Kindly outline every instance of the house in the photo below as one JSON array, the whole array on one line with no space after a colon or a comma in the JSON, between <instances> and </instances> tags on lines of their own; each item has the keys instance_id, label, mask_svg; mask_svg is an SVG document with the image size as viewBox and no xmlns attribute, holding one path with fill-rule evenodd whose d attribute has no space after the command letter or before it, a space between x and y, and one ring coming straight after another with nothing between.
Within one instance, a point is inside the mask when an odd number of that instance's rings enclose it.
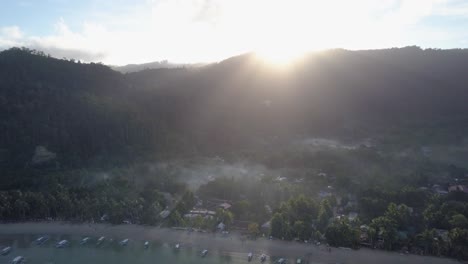
<instances>
[{"instance_id":1,"label":"house","mask_svg":"<svg viewBox=\"0 0 468 264\"><path fill-rule=\"evenodd\" d=\"M160 212L159 216L164 219L168 217L170 213L170 211L168 210L164 210Z\"/></svg>"},{"instance_id":2,"label":"house","mask_svg":"<svg viewBox=\"0 0 468 264\"><path fill-rule=\"evenodd\" d=\"M269 221L265 222L265 223L261 225L261 229L265 231L266 231L270 230L271 226L271 221Z\"/></svg>"},{"instance_id":3,"label":"house","mask_svg":"<svg viewBox=\"0 0 468 264\"><path fill-rule=\"evenodd\" d=\"M205 209L202 209L198 210L193 210L189 211L189 213L184 215L184 218L194 218L200 216L206 219L212 219L216 214L216 212L207 210Z\"/></svg>"},{"instance_id":4,"label":"house","mask_svg":"<svg viewBox=\"0 0 468 264\"><path fill-rule=\"evenodd\" d=\"M332 193L331 192L323 191L319 191L319 192L318 196L322 199L324 199L324 198L332 196Z\"/></svg>"},{"instance_id":5,"label":"house","mask_svg":"<svg viewBox=\"0 0 468 264\"><path fill-rule=\"evenodd\" d=\"M355 221L357 219L358 215L358 213L356 212L350 212L348 215L348 220L351 221Z\"/></svg>"},{"instance_id":6,"label":"house","mask_svg":"<svg viewBox=\"0 0 468 264\"><path fill-rule=\"evenodd\" d=\"M451 185L453 186L449 186L448 191L451 192L461 192L468 193L468 186L464 185Z\"/></svg>"},{"instance_id":7,"label":"house","mask_svg":"<svg viewBox=\"0 0 468 264\"><path fill-rule=\"evenodd\" d=\"M448 194L448 191L444 188L437 184L434 184L432 187L432 191L440 195L444 195Z\"/></svg>"},{"instance_id":8,"label":"house","mask_svg":"<svg viewBox=\"0 0 468 264\"><path fill-rule=\"evenodd\" d=\"M108 214L105 214L101 216L100 220L103 221L108 221L109 219L109 218Z\"/></svg>"},{"instance_id":9,"label":"house","mask_svg":"<svg viewBox=\"0 0 468 264\"><path fill-rule=\"evenodd\" d=\"M223 208L225 210L229 209L231 206L231 204L225 202L220 204L219 203L218 207Z\"/></svg>"},{"instance_id":10,"label":"house","mask_svg":"<svg viewBox=\"0 0 468 264\"><path fill-rule=\"evenodd\" d=\"M442 241L447 242L449 241L449 231L445 229L435 229L436 235L442 239Z\"/></svg>"},{"instance_id":11,"label":"house","mask_svg":"<svg viewBox=\"0 0 468 264\"><path fill-rule=\"evenodd\" d=\"M221 222L217 225L217 229L221 231L225 231L224 230L226 226L223 222Z\"/></svg>"}]
</instances>

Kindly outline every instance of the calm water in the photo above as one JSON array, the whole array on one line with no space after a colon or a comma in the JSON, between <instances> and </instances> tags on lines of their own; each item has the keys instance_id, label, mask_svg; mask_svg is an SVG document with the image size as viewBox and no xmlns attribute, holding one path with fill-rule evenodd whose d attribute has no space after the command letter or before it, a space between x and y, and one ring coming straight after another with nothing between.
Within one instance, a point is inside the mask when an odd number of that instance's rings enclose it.
<instances>
[{"instance_id":1,"label":"calm water","mask_svg":"<svg viewBox=\"0 0 468 264\"><path fill-rule=\"evenodd\" d=\"M28 264L34 264L38 263L45 264L55 264L64 263L68 264L99 263L161 263L165 264L176 263L189 263L193 264L202 263L211 264L234 263L247 263L247 253L226 253L210 251L206 257L202 258L199 253L201 249L182 247L178 250L174 249L173 245L154 241L150 241L150 247L146 250L143 245L144 241L130 241L127 246L120 246L117 239L112 241L107 238L100 246L96 246L96 237L92 238L86 245L79 245L82 237L76 236L50 236L50 240L41 245L35 245L34 240L39 236L25 235L2 235L0 238L0 247L12 246L13 250L6 256L0 256L0 263L10 263L13 258L20 255L26 257ZM62 239L66 239L70 241L70 245L65 248L56 248L55 244ZM258 256L255 256L251 263L260 263ZM273 263L278 257L273 257L265 263ZM295 263L291 258L287 263Z\"/></svg>"}]
</instances>

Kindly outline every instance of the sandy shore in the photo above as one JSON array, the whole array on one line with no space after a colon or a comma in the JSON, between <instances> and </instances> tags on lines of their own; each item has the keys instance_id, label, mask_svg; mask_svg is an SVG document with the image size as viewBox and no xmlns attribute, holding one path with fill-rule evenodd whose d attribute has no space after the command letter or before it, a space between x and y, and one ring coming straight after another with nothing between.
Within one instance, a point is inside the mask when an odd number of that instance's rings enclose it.
<instances>
[{"instance_id":1,"label":"sandy shore","mask_svg":"<svg viewBox=\"0 0 468 264\"><path fill-rule=\"evenodd\" d=\"M309 244L262 239L253 241L242 239L239 235L232 234L225 236L218 234L190 232L161 228L132 225L78 224L55 222L50 223L42 222L40 223L24 223L0 224L0 234L45 234L56 235L61 234L91 236L103 236L117 238L128 238L139 241L146 240L159 241L172 244L181 242L184 247L206 248L215 251L227 253L242 253L253 252L257 254L265 253L269 255L288 257L288 258L303 257L314 263L378 263L382 264L399 263L431 264L446 263L460 263L451 259L426 256L402 255L398 253L366 249L355 250L339 249L334 248L328 253L324 248Z\"/></svg>"}]
</instances>

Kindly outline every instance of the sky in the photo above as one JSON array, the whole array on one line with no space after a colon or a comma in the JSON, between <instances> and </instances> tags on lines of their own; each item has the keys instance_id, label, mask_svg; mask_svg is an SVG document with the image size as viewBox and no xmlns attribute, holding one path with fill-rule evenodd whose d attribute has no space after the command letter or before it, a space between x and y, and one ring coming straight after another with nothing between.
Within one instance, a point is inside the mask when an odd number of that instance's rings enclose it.
<instances>
[{"instance_id":1,"label":"sky","mask_svg":"<svg viewBox=\"0 0 468 264\"><path fill-rule=\"evenodd\" d=\"M71 58L88 62L99 62L116 65L166 60L176 63L191 63L219 61L240 54L253 51L271 58L292 58L306 52L333 48L358 49L378 49L416 45L425 48L468 48L468 0L233 0L23 0L0 0L0 51L17 45L41 50L57 58Z\"/></svg>"}]
</instances>

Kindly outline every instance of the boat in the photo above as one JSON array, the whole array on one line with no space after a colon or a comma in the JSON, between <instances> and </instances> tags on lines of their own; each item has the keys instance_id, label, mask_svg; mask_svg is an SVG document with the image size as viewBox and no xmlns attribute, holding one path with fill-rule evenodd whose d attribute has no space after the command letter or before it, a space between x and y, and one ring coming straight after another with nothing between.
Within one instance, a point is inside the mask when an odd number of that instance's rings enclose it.
<instances>
[{"instance_id":1,"label":"boat","mask_svg":"<svg viewBox=\"0 0 468 264\"><path fill-rule=\"evenodd\" d=\"M125 239L119 242L120 245L122 246L126 246L128 244L129 240L128 238L126 239Z\"/></svg>"},{"instance_id":2,"label":"boat","mask_svg":"<svg viewBox=\"0 0 468 264\"><path fill-rule=\"evenodd\" d=\"M299 258L296 260L296 264L302 264L303 262L301 258Z\"/></svg>"},{"instance_id":3,"label":"boat","mask_svg":"<svg viewBox=\"0 0 468 264\"><path fill-rule=\"evenodd\" d=\"M201 256L204 257L208 254L208 251L209 250L205 249L201 252Z\"/></svg>"},{"instance_id":4,"label":"boat","mask_svg":"<svg viewBox=\"0 0 468 264\"><path fill-rule=\"evenodd\" d=\"M260 261L263 262L265 262L267 258L268 257L264 254L263 253L260 257Z\"/></svg>"},{"instance_id":5,"label":"boat","mask_svg":"<svg viewBox=\"0 0 468 264\"><path fill-rule=\"evenodd\" d=\"M25 258L22 256L18 256L14 258L11 262L11 264L20 264L25 262Z\"/></svg>"},{"instance_id":6,"label":"boat","mask_svg":"<svg viewBox=\"0 0 468 264\"><path fill-rule=\"evenodd\" d=\"M82 239L80 243L82 245L86 244L90 239L90 237L86 237Z\"/></svg>"},{"instance_id":7,"label":"boat","mask_svg":"<svg viewBox=\"0 0 468 264\"><path fill-rule=\"evenodd\" d=\"M56 244L56 248L63 248L69 245L69 241L67 240L62 240L60 241Z\"/></svg>"},{"instance_id":8,"label":"boat","mask_svg":"<svg viewBox=\"0 0 468 264\"><path fill-rule=\"evenodd\" d=\"M10 253L12 249L12 248L8 246L4 248L3 248L0 253L0 255L6 255Z\"/></svg>"},{"instance_id":9,"label":"boat","mask_svg":"<svg viewBox=\"0 0 468 264\"><path fill-rule=\"evenodd\" d=\"M104 235L103 237L102 235L97 241L97 245L99 245L103 243L105 239Z\"/></svg>"},{"instance_id":10,"label":"boat","mask_svg":"<svg viewBox=\"0 0 468 264\"><path fill-rule=\"evenodd\" d=\"M176 249L180 249L180 244L178 243L173 247Z\"/></svg>"},{"instance_id":11,"label":"boat","mask_svg":"<svg viewBox=\"0 0 468 264\"><path fill-rule=\"evenodd\" d=\"M250 262L251 261L253 257L253 253L251 252L249 252L247 258L248 256L248 261Z\"/></svg>"},{"instance_id":12,"label":"boat","mask_svg":"<svg viewBox=\"0 0 468 264\"><path fill-rule=\"evenodd\" d=\"M287 261L283 258L279 258L281 259L278 259L277 263L280 264L285 264L286 262Z\"/></svg>"},{"instance_id":13,"label":"boat","mask_svg":"<svg viewBox=\"0 0 468 264\"><path fill-rule=\"evenodd\" d=\"M38 245L40 245L44 243L49 240L49 237L47 236L42 236L40 237L35 240L35 243Z\"/></svg>"},{"instance_id":14,"label":"boat","mask_svg":"<svg viewBox=\"0 0 468 264\"><path fill-rule=\"evenodd\" d=\"M149 245L149 241L145 241L144 245L145 249L148 249Z\"/></svg>"}]
</instances>

